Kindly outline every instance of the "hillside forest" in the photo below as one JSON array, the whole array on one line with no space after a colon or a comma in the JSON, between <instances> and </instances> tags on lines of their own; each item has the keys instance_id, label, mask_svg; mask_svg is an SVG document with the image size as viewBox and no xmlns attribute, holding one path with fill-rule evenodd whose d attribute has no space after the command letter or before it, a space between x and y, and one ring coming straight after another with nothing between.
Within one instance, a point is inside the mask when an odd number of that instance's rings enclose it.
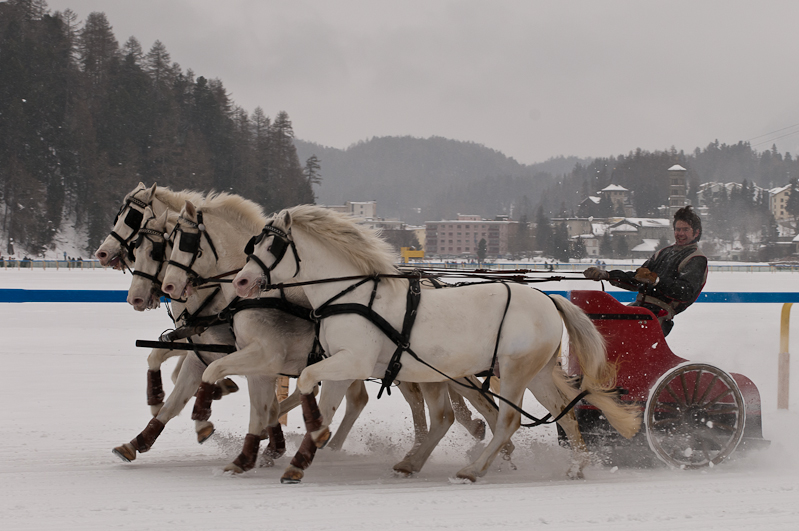
<instances>
[{"instance_id":1,"label":"hillside forest","mask_svg":"<svg viewBox=\"0 0 799 531\"><path fill-rule=\"evenodd\" d=\"M655 216L668 197L666 170L676 163L688 169L688 198L694 203L702 182L743 183L709 199L706 237L724 240L772 241L779 233L768 211L768 189L794 183L799 175L799 161L789 153L780 153L774 148L760 152L747 142L728 145L715 141L687 153L673 147L653 152L635 149L624 155L585 159L564 155L528 166L480 144L439 138L385 137L368 139L340 150L296 138L288 112L282 111L269 118L260 106L250 113L234 103L220 79L208 79L174 62L160 40L145 49L133 36L120 45L104 13L92 12L81 22L74 11L50 12L44 0L10 0L0 4L0 251L10 252L13 243L34 257L54 249L59 235L73 234L88 256L108 233L122 197L139 182L179 188L235 192L261 204L269 212L300 203L343 204L347 201L377 200L379 217L400 219L411 226L472 213L491 220L502 214L531 227L544 220L571 215L613 215L606 204L594 212L581 211L583 201L612 183L626 187L637 216ZM522 246L551 252L533 236ZM264 102L279 110L281 102Z\"/></svg>"},{"instance_id":2,"label":"hillside forest","mask_svg":"<svg viewBox=\"0 0 799 531\"><path fill-rule=\"evenodd\" d=\"M133 36L120 46L104 13L90 13L82 25L77 24L77 15L69 10L50 14L43 0L13 0L0 5L0 234L36 256L52 245L56 234L71 224L83 235L85 250L89 254L108 233L122 197L141 181L182 189L214 190L238 193L263 205L269 211L314 200L312 189L313 173L306 175L293 146L293 127L287 112L279 112L272 120L258 107L250 114L231 101L220 79L207 79L173 62L164 46L157 40L146 52Z\"/></svg>"}]
</instances>

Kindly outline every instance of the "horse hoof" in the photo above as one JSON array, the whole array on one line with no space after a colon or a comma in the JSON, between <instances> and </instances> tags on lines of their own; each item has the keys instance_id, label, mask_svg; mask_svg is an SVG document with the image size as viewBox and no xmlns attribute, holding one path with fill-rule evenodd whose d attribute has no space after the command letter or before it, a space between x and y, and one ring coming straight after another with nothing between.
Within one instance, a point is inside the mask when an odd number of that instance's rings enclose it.
<instances>
[{"instance_id":1,"label":"horse hoof","mask_svg":"<svg viewBox=\"0 0 799 531\"><path fill-rule=\"evenodd\" d=\"M209 424L205 426L198 431L197 432L197 439L199 444L203 444L204 442L208 440L215 431L215 426L211 423L207 423Z\"/></svg>"},{"instance_id":2,"label":"horse hoof","mask_svg":"<svg viewBox=\"0 0 799 531\"><path fill-rule=\"evenodd\" d=\"M331 433L328 427L325 427L313 433L312 436L315 445L319 450L325 447L331 438Z\"/></svg>"},{"instance_id":3,"label":"horse hoof","mask_svg":"<svg viewBox=\"0 0 799 531\"><path fill-rule=\"evenodd\" d=\"M215 394L214 399L218 399L229 394L237 392L239 389L238 385L232 380L228 378L223 379L218 381L216 385L218 386L220 392L218 398Z\"/></svg>"},{"instance_id":4,"label":"horse hoof","mask_svg":"<svg viewBox=\"0 0 799 531\"><path fill-rule=\"evenodd\" d=\"M304 476L304 472L300 469L292 465L290 465L284 472L284 473L280 480L282 484L299 484Z\"/></svg>"},{"instance_id":5,"label":"horse hoof","mask_svg":"<svg viewBox=\"0 0 799 531\"><path fill-rule=\"evenodd\" d=\"M136 451L131 444L126 443L113 449L111 452L125 462L131 462L136 459Z\"/></svg>"},{"instance_id":6,"label":"horse hoof","mask_svg":"<svg viewBox=\"0 0 799 531\"><path fill-rule=\"evenodd\" d=\"M234 463L230 463L232 464L228 464L224 469L224 472L229 472L233 474L241 474L245 472L243 469Z\"/></svg>"},{"instance_id":7,"label":"horse hoof","mask_svg":"<svg viewBox=\"0 0 799 531\"><path fill-rule=\"evenodd\" d=\"M515 449L515 445L511 442L509 441L500 451L504 460L510 461L511 457L511 455Z\"/></svg>"},{"instance_id":8,"label":"horse hoof","mask_svg":"<svg viewBox=\"0 0 799 531\"><path fill-rule=\"evenodd\" d=\"M261 468L269 468L274 467L274 459L269 456L266 451L262 454L262 455L261 459L258 465Z\"/></svg>"},{"instance_id":9,"label":"horse hoof","mask_svg":"<svg viewBox=\"0 0 799 531\"><path fill-rule=\"evenodd\" d=\"M398 476L405 478L411 477L413 473L412 468L410 464L403 461L395 465L393 468L394 473Z\"/></svg>"},{"instance_id":10,"label":"horse hoof","mask_svg":"<svg viewBox=\"0 0 799 531\"><path fill-rule=\"evenodd\" d=\"M472 472L464 469L460 471L456 474L456 479L463 482L476 483L476 475Z\"/></svg>"},{"instance_id":11,"label":"horse hoof","mask_svg":"<svg viewBox=\"0 0 799 531\"><path fill-rule=\"evenodd\" d=\"M582 467L574 463L569 469L567 473L568 478L574 480L581 480L585 479L583 472Z\"/></svg>"}]
</instances>

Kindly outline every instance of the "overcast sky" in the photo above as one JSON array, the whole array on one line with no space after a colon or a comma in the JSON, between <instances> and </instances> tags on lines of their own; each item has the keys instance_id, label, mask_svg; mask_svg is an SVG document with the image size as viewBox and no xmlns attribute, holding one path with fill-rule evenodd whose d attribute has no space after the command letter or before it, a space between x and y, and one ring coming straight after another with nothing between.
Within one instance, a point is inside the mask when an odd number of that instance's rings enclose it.
<instances>
[{"instance_id":1,"label":"overcast sky","mask_svg":"<svg viewBox=\"0 0 799 531\"><path fill-rule=\"evenodd\" d=\"M315 1L229 0L47 0L52 11L72 8L82 22L91 11L104 11L121 46L131 35L137 38L146 52L156 39L164 43L173 61L207 78L220 78L234 102L251 113L258 105L271 117L283 109L291 116L297 138L339 148L376 136L439 136L483 144L525 163L540 162L557 155L602 156L625 154L638 147L652 151L674 147L688 151L717 139L726 144L749 140L757 150L765 150L775 141L779 150L799 154L799 1L631 1L609 0L572 1L338 0Z\"/></svg>"}]
</instances>

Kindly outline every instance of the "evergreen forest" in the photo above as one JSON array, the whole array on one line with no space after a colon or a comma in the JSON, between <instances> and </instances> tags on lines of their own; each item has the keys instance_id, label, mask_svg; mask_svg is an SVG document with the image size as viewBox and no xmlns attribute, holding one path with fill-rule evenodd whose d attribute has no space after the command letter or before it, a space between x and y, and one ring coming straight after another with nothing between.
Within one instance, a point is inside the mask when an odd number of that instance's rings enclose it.
<instances>
[{"instance_id":1,"label":"evergreen forest","mask_svg":"<svg viewBox=\"0 0 799 531\"><path fill-rule=\"evenodd\" d=\"M146 52L133 36L120 46L104 13L91 12L80 26L72 11L50 13L44 0L12 0L0 4L0 236L10 244L17 241L34 257L53 245L55 235L70 226L81 236L87 254L92 252L108 233L122 197L141 181L181 189L213 190L238 193L261 204L268 211L314 201L312 187L319 166L312 160L308 169L300 163L293 142L294 133L288 113L281 112L271 119L258 107L250 114L230 100L222 81L200 76L172 61L164 45L157 40Z\"/></svg>"}]
</instances>

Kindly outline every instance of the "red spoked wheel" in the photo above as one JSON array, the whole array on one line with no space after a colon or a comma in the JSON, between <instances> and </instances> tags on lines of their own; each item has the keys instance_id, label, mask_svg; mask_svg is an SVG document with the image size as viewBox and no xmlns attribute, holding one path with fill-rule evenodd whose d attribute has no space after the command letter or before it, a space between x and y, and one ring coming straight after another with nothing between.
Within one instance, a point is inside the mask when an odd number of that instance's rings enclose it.
<instances>
[{"instance_id":1,"label":"red spoked wheel","mask_svg":"<svg viewBox=\"0 0 799 531\"><path fill-rule=\"evenodd\" d=\"M678 366L660 377L649 396L645 410L646 433L650 447L660 460L673 467L680 468L699 468L718 464L728 457L736 448L743 436L745 420L745 402L738 386L728 373L712 365L688 362Z\"/></svg>"}]
</instances>

